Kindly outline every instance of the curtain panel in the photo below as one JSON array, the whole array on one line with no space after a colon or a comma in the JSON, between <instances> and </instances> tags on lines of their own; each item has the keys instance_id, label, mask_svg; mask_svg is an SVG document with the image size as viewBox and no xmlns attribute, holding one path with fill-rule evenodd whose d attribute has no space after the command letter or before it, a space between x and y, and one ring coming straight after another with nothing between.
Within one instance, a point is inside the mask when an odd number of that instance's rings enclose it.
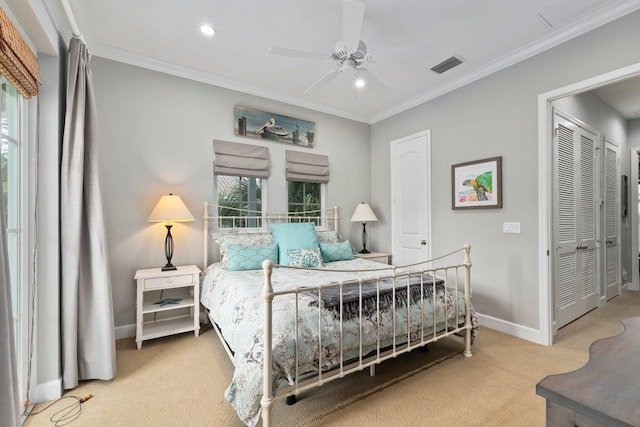
<instances>
[{"instance_id":1,"label":"curtain panel","mask_svg":"<svg viewBox=\"0 0 640 427\"><path fill-rule=\"evenodd\" d=\"M221 175L240 176L258 178L268 178L270 169L269 151L267 147L247 144L243 144L219 140L214 140L213 143L215 157L214 162L214 174Z\"/></svg>"},{"instance_id":2,"label":"curtain panel","mask_svg":"<svg viewBox=\"0 0 640 427\"><path fill-rule=\"evenodd\" d=\"M329 165L328 156L290 150L286 150L286 177L287 181L298 181L305 182L326 183L329 181Z\"/></svg>"},{"instance_id":3,"label":"curtain panel","mask_svg":"<svg viewBox=\"0 0 640 427\"><path fill-rule=\"evenodd\" d=\"M79 380L96 379L111 380L116 375L115 337L111 283L103 208L103 201L99 167L97 131L97 115L90 63L90 55L84 43L75 36L69 44L67 91L61 167L61 250L62 272L61 295L63 388L68 389L76 387Z\"/></svg>"}]
</instances>

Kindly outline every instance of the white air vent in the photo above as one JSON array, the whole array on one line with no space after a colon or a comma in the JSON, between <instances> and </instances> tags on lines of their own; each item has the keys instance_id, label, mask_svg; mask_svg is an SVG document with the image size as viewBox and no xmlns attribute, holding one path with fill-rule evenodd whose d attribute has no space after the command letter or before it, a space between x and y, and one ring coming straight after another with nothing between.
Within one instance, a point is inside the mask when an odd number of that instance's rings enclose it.
<instances>
[{"instance_id":1,"label":"white air vent","mask_svg":"<svg viewBox=\"0 0 640 427\"><path fill-rule=\"evenodd\" d=\"M456 56L452 56L439 64L431 68L431 70L439 74L441 74L463 63L464 62L462 58Z\"/></svg>"}]
</instances>

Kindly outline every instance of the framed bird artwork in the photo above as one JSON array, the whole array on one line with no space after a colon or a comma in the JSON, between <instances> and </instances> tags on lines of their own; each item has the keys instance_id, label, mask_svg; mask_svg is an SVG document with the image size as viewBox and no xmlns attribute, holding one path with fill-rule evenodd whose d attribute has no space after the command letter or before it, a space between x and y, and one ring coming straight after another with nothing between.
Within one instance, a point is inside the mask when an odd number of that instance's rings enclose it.
<instances>
[{"instance_id":1,"label":"framed bird artwork","mask_svg":"<svg viewBox=\"0 0 640 427\"><path fill-rule=\"evenodd\" d=\"M294 118L274 113L261 111L256 109L236 105L234 108L234 134L244 136L281 142L312 148L315 143L315 123L313 122Z\"/></svg>"},{"instance_id":2,"label":"framed bird artwork","mask_svg":"<svg viewBox=\"0 0 640 427\"><path fill-rule=\"evenodd\" d=\"M502 156L451 165L452 199L452 209L502 208Z\"/></svg>"}]
</instances>

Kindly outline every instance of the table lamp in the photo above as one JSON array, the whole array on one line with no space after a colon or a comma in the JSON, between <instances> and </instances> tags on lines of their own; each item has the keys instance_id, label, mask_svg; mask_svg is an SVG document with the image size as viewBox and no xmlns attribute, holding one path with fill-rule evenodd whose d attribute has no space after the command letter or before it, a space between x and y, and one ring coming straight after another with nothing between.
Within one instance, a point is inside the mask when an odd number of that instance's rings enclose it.
<instances>
[{"instance_id":1,"label":"table lamp","mask_svg":"<svg viewBox=\"0 0 640 427\"><path fill-rule=\"evenodd\" d=\"M174 246L171 231L174 222L184 222L193 221L194 218L179 196L171 194L162 196L148 218L148 222L166 222L167 234L165 240L165 254L167 259L167 263L161 270L163 271L178 270L171 262Z\"/></svg>"},{"instance_id":2,"label":"table lamp","mask_svg":"<svg viewBox=\"0 0 640 427\"><path fill-rule=\"evenodd\" d=\"M371 208L367 203L363 202L357 206L351 218L351 222L361 222L363 226L362 235L362 243L363 249L358 253L366 254L371 252L366 249L366 222L374 222L378 220Z\"/></svg>"}]
</instances>

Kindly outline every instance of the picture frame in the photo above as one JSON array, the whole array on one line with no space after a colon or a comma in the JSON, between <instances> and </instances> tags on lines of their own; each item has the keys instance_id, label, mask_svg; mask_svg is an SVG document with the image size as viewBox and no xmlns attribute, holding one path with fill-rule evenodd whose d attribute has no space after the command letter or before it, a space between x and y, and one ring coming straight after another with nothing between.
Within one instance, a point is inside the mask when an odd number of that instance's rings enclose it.
<instances>
[{"instance_id":1,"label":"picture frame","mask_svg":"<svg viewBox=\"0 0 640 427\"><path fill-rule=\"evenodd\" d=\"M483 159L451 165L452 203L452 209L456 210L461 209L481 209L502 208L502 156Z\"/></svg>"},{"instance_id":2,"label":"picture frame","mask_svg":"<svg viewBox=\"0 0 640 427\"><path fill-rule=\"evenodd\" d=\"M234 108L234 134L241 136L282 142L305 147L313 148L316 142L315 133L315 123L310 121L293 118L279 114L236 105Z\"/></svg>"}]
</instances>

